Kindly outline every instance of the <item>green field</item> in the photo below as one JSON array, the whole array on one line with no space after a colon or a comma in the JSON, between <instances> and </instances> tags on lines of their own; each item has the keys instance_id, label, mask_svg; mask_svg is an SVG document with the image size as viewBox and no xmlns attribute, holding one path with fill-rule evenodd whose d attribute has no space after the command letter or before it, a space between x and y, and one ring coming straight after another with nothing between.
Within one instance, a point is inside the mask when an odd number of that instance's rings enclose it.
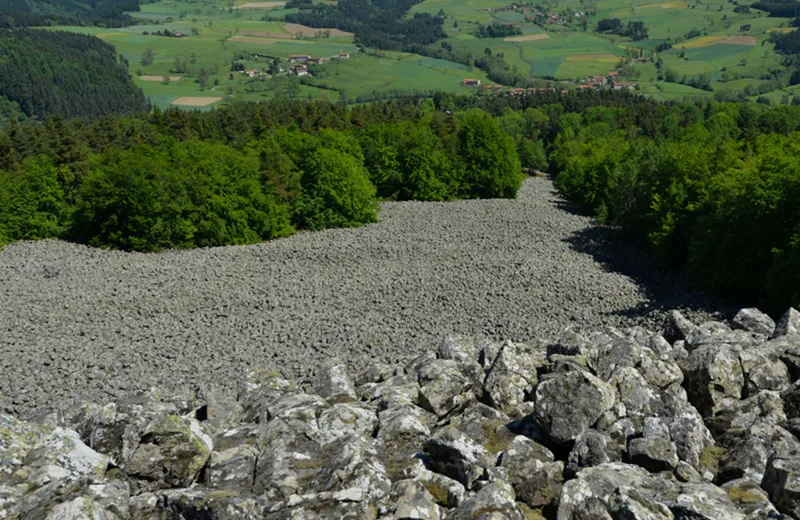
<instances>
[{"instance_id":1,"label":"green field","mask_svg":"<svg viewBox=\"0 0 800 520\"><path fill-rule=\"evenodd\" d=\"M783 67L768 40L770 30L788 26L789 19L771 18L753 9L749 14L733 13L734 4L726 0L703 1L612 0L596 5L579 0L552 0L511 9L505 0L426 0L414 6L408 14L445 12L446 41L459 54L479 57L488 52L501 57L513 72L523 77L543 77L578 83L588 76L605 75L623 63L630 63L633 71L627 80L638 84L641 92L659 99L704 98L714 93L661 80L653 62L637 63L635 59L642 55L663 62L661 73L670 68L681 79L708 77L714 90L764 89L769 83L761 78L767 70ZM341 92L350 100L375 92L396 90L470 92L459 84L465 78L477 78L484 84L496 83L480 70L458 63L404 53L357 49L351 37L297 38L280 19L291 11L279 6L254 9L235 9L247 0L205 0L202 4L194 1L164 0L142 6L142 11L134 14L143 24L120 29L65 27L59 29L93 34L112 44L129 63L131 73L153 103L164 108L181 96L222 98L211 107L236 101L284 96L339 98ZM286 60L292 53L331 58L342 51L350 53L351 59L331 62L311 70L313 76L302 83L295 76L293 88L275 87L230 71L234 62L248 68L266 70L269 56ZM649 31L648 39L636 42L621 36L594 32L599 19L615 17L627 21L644 21ZM480 24L517 23L523 35L519 38L477 38L474 33ZM535 13L558 13L565 22L556 24L532 21ZM794 93L780 88L766 97L778 103ZM164 30L185 32L186 38L176 38L146 34ZM197 79L202 68L210 74L208 87L202 89ZM176 72L176 60L191 60L187 72ZM152 64L141 64L146 48L156 53ZM655 47L668 41L673 49L655 54ZM168 84L146 79L181 76ZM266 16L278 21L261 21ZM579 13L586 18L585 28Z\"/></svg>"}]
</instances>

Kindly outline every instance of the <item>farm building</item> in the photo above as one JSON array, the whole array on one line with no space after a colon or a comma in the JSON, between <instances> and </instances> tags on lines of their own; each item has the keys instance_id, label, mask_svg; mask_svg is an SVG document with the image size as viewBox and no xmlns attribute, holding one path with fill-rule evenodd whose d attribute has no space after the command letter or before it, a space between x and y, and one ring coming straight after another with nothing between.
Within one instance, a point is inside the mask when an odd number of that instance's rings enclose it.
<instances>
[{"instance_id":1,"label":"farm building","mask_svg":"<svg viewBox=\"0 0 800 520\"><path fill-rule=\"evenodd\" d=\"M305 62L311 58L311 56L309 55L303 55L297 54L299 55L290 55L289 59L291 63L301 63Z\"/></svg>"},{"instance_id":2,"label":"farm building","mask_svg":"<svg viewBox=\"0 0 800 520\"><path fill-rule=\"evenodd\" d=\"M461 83L462 87L463 86L475 87L480 86L481 83L480 80L468 78L465 78Z\"/></svg>"},{"instance_id":3,"label":"farm building","mask_svg":"<svg viewBox=\"0 0 800 520\"><path fill-rule=\"evenodd\" d=\"M294 65L291 69L292 72L298 76L308 76L309 74L308 69L307 71L307 66L303 64L299 65Z\"/></svg>"},{"instance_id":4,"label":"farm building","mask_svg":"<svg viewBox=\"0 0 800 520\"><path fill-rule=\"evenodd\" d=\"M261 70L257 69L248 69L243 72L249 77L255 77L263 75L265 73Z\"/></svg>"},{"instance_id":5,"label":"farm building","mask_svg":"<svg viewBox=\"0 0 800 520\"><path fill-rule=\"evenodd\" d=\"M316 65L324 63L325 59L320 57L312 57L307 59L307 63L309 64Z\"/></svg>"},{"instance_id":6,"label":"farm building","mask_svg":"<svg viewBox=\"0 0 800 520\"><path fill-rule=\"evenodd\" d=\"M339 59L348 59L350 58L350 54L346 52L341 52L343 53L339 53L336 57Z\"/></svg>"}]
</instances>

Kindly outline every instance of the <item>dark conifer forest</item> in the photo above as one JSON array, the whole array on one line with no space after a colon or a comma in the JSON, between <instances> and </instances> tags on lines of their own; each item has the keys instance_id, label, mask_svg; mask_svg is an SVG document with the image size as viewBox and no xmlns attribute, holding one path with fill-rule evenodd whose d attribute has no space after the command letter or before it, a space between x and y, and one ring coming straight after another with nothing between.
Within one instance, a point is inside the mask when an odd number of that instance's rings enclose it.
<instances>
[{"instance_id":1,"label":"dark conifer forest","mask_svg":"<svg viewBox=\"0 0 800 520\"><path fill-rule=\"evenodd\" d=\"M126 13L140 10L138 0L3 0L0 4L0 28L7 28L60 25L92 25L106 27L122 27L134 24L136 20Z\"/></svg>"},{"instance_id":2,"label":"dark conifer forest","mask_svg":"<svg viewBox=\"0 0 800 520\"><path fill-rule=\"evenodd\" d=\"M3 106L22 112L27 117L46 117L54 114L66 118L84 118L91 119L110 114L133 114L148 110L148 104L141 90L133 84L126 67L118 62L114 47L95 37L59 31L24 29L0 30L0 119L3 119Z\"/></svg>"}]
</instances>

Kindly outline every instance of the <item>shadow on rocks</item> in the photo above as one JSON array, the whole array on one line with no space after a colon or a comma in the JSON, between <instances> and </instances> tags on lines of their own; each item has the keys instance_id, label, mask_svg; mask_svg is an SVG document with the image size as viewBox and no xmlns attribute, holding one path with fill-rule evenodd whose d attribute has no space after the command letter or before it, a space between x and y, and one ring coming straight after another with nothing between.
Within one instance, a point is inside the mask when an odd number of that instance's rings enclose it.
<instances>
[{"instance_id":1,"label":"shadow on rocks","mask_svg":"<svg viewBox=\"0 0 800 520\"><path fill-rule=\"evenodd\" d=\"M591 255L605 270L631 278L644 292L645 300L639 305L615 311L611 314L631 318L647 317L655 313L660 313L675 309L680 309L715 319L728 319L734 315L737 309L732 302L712 295L704 291L690 288L683 273L665 270L658 267L654 259L643 247L620 235L617 229L607 226L595 225L574 233L565 240L573 250L585 254ZM575 207L563 202L559 205L566 211L575 212Z\"/></svg>"}]
</instances>

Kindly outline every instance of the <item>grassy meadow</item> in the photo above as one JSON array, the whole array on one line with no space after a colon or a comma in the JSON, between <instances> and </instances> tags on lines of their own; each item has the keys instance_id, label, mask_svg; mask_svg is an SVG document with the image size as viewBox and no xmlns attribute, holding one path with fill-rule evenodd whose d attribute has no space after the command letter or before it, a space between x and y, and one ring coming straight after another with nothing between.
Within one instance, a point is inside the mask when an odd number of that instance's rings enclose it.
<instances>
[{"instance_id":1,"label":"grassy meadow","mask_svg":"<svg viewBox=\"0 0 800 520\"><path fill-rule=\"evenodd\" d=\"M350 100L376 92L397 90L469 92L459 84L465 77L480 79L483 84L495 84L484 72L456 63L412 54L358 49L350 35L315 38L311 29L299 38L295 27L287 27L282 17L297 10L287 9L279 2L254 3L243 0L165 0L141 6L141 12L133 13L143 24L120 29L73 27L55 28L92 34L114 45L127 61L135 81L156 106L167 107L180 98L218 98L212 104L182 107L203 110L240 100L258 100L281 96L339 99L341 92ZM418 13L445 14L446 43L461 52L479 56L488 51L500 55L518 75L574 81L616 70L621 61L633 64L631 82L637 83L641 93L659 99L708 98L713 92L662 80L653 62L637 63L635 58L646 55L663 62L662 72L668 68L680 79L707 77L713 90L767 89L764 73L782 64L768 40L771 32L791 30L788 19L772 18L754 9L749 13L734 13L735 4L725 0L674 0L610 0L596 5L577 0L548 0L537 5L565 19L564 24L535 24L531 19L535 7L526 6L530 11L500 9L512 4L503 0L425 0L412 8L408 16ZM298 79L249 78L240 72L230 72L234 61L248 68L265 69L272 56L285 61L294 53L329 58L341 52L351 53L348 60L335 60L311 70L314 78L300 85ZM636 42L617 35L596 33L597 22L604 18L644 21L649 31L648 39ZM509 38L477 38L474 33L480 24L517 23L523 35ZM787 88L766 93L771 102L782 102L794 95L795 89ZM151 33L164 30L185 32L184 38L163 37ZM197 80L202 68L210 74L205 89ZM153 63L143 64L141 60L148 48L155 53ZM657 45L670 42L673 48L654 55ZM188 61L188 71L177 71L176 60ZM585 25L576 13L587 16Z\"/></svg>"}]
</instances>

